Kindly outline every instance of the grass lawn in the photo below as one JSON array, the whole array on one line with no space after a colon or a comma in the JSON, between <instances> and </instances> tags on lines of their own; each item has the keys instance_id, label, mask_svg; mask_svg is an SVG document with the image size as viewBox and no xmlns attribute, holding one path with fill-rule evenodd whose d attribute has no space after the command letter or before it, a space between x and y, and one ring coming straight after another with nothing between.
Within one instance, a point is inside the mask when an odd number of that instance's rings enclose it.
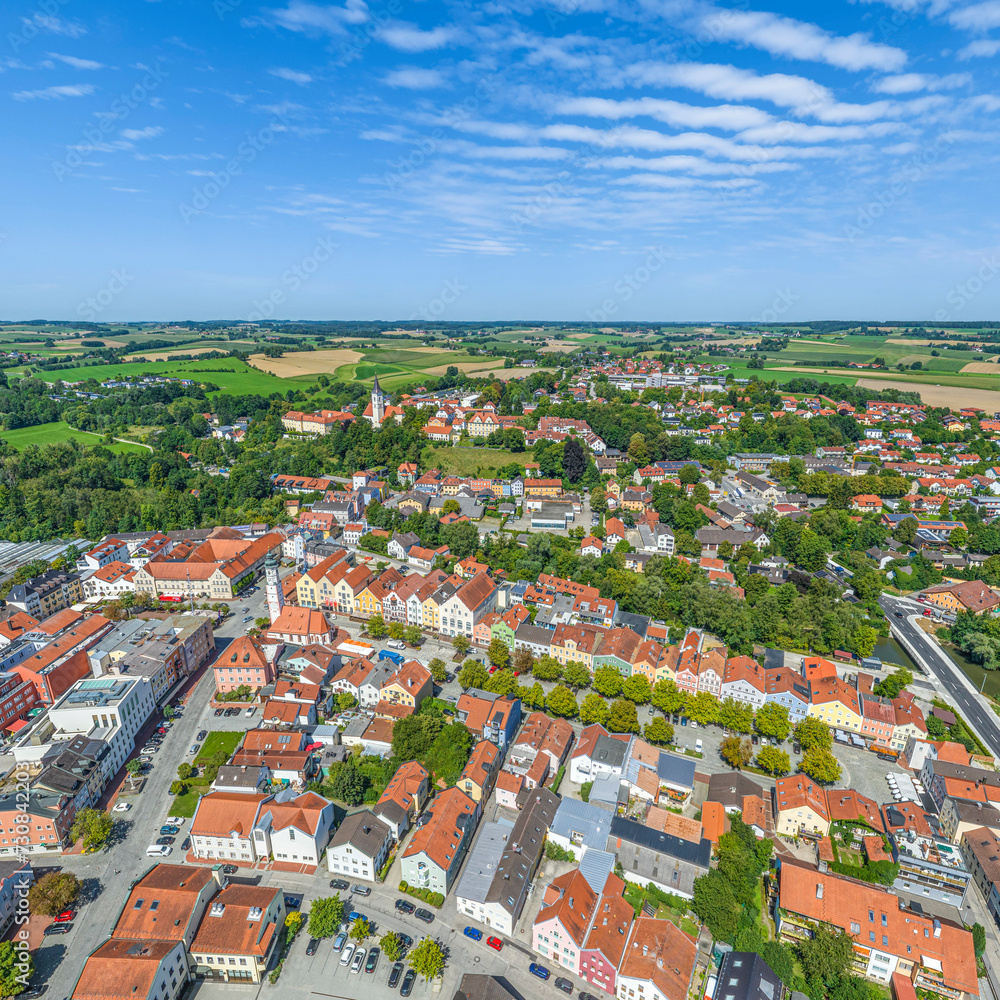
<instances>
[{"instance_id":1,"label":"grass lawn","mask_svg":"<svg viewBox=\"0 0 1000 1000\"><path fill-rule=\"evenodd\" d=\"M500 449L443 446L439 447L427 445L421 455L421 468L438 468L445 474L453 474L461 476L469 476L481 474L490 475L512 462L530 461L530 452L516 454Z\"/></svg>"},{"instance_id":2,"label":"grass lawn","mask_svg":"<svg viewBox=\"0 0 1000 1000\"><path fill-rule=\"evenodd\" d=\"M244 734L240 732L230 731L211 731L206 738L199 753L195 759L195 763L206 761L216 753L223 750L229 757L234 752Z\"/></svg>"},{"instance_id":3,"label":"grass lawn","mask_svg":"<svg viewBox=\"0 0 1000 1000\"><path fill-rule=\"evenodd\" d=\"M175 797L171 806L169 814L189 818L193 816L200 797L210 791L210 784L206 782L202 783L196 780L192 781L189 778L187 791L183 794Z\"/></svg>"},{"instance_id":4,"label":"grass lawn","mask_svg":"<svg viewBox=\"0 0 1000 1000\"><path fill-rule=\"evenodd\" d=\"M59 421L7 431L0 431L0 438L15 448L22 448L33 444L41 447L71 440L75 440L86 447L93 447L101 444L101 436L85 432L77 431L64 422ZM104 446L114 453L131 452L142 452L147 450L138 445L116 443Z\"/></svg>"},{"instance_id":5,"label":"grass lawn","mask_svg":"<svg viewBox=\"0 0 1000 1000\"><path fill-rule=\"evenodd\" d=\"M273 392L285 392L289 387L288 381L250 367L240 360L233 358L211 359L179 362L154 362L122 363L81 367L52 372L37 372L37 377L51 383L59 380L76 382L94 378L99 382L119 376L137 376L143 374L164 375L212 382L220 386L220 390L239 394L256 393L267 395Z\"/></svg>"}]
</instances>

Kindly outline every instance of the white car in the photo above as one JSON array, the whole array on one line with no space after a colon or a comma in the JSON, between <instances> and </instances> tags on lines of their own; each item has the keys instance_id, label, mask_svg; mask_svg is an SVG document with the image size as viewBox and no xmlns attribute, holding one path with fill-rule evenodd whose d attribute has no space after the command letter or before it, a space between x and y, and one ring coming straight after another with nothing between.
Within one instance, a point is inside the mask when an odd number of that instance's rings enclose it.
<instances>
[{"instance_id":1,"label":"white car","mask_svg":"<svg viewBox=\"0 0 1000 1000\"><path fill-rule=\"evenodd\" d=\"M366 950L363 948L358 948L354 956L350 971L355 974L360 972L364 964L366 956Z\"/></svg>"},{"instance_id":2,"label":"white car","mask_svg":"<svg viewBox=\"0 0 1000 1000\"><path fill-rule=\"evenodd\" d=\"M113 806L112 812L121 813L127 812L131 808L131 804L127 802L118 802Z\"/></svg>"},{"instance_id":3,"label":"white car","mask_svg":"<svg viewBox=\"0 0 1000 1000\"><path fill-rule=\"evenodd\" d=\"M172 851L171 845L162 845L152 844L147 847L146 854L147 857L165 857L170 855Z\"/></svg>"},{"instance_id":4,"label":"white car","mask_svg":"<svg viewBox=\"0 0 1000 1000\"><path fill-rule=\"evenodd\" d=\"M356 946L352 943L350 943L345 946L340 959L340 965L345 967L349 965L353 956Z\"/></svg>"},{"instance_id":5,"label":"white car","mask_svg":"<svg viewBox=\"0 0 1000 1000\"><path fill-rule=\"evenodd\" d=\"M183 826L186 818L177 816L168 816L165 821L165 825Z\"/></svg>"},{"instance_id":6,"label":"white car","mask_svg":"<svg viewBox=\"0 0 1000 1000\"><path fill-rule=\"evenodd\" d=\"M390 648L397 649L401 649L405 648L405 644L399 640L390 640L385 643Z\"/></svg>"}]
</instances>

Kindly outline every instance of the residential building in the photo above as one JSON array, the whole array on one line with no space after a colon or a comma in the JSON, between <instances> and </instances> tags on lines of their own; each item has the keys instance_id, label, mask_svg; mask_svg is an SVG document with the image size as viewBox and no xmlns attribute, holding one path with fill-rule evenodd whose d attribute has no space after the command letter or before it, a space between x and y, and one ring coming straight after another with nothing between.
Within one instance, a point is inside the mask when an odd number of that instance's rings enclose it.
<instances>
[{"instance_id":1,"label":"residential building","mask_svg":"<svg viewBox=\"0 0 1000 1000\"><path fill-rule=\"evenodd\" d=\"M838 677L826 677L809 682L810 702L807 714L824 722L830 727L858 733L862 733L863 719L860 698L857 690Z\"/></svg>"},{"instance_id":2,"label":"residential building","mask_svg":"<svg viewBox=\"0 0 1000 1000\"><path fill-rule=\"evenodd\" d=\"M782 1000L786 990L785 984L773 971L764 959L754 952L727 951L723 956L719 970L715 996L715 1000Z\"/></svg>"},{"instance_id":3,"label":"residential building","mask_svg":"<svg viewBox=\"0 0 1000 1000\"><path fill-rule=\"evenodd\" d=\"M458 788L452 787L439 793L425 809L401 858L401 877L412 885L447 894L453 884L470 843L479 817L479 805Z\"/></svg>"},{"instance_id":4,"label":"residential building","mask_svg":"<svg viewBox=\"0 0 1000 1000\"><path fill-rule=\"evenodd\" d=\"M403 835L412 824L416 816L421 810L429 794L429 772L416 761L408 761L399 767L391 779L374 807L374 814L388 826L397 840L401 840Z\"/></svg>"},{"instance_id":5,"label":"residential building","mask_svg":"<svg viewBox=\"0 0 1000 1000\"><path fill-rule=\"evenodd\" d=\"M547 959L579 976L580 958L600 895L590 885L579 868L574 868L553 880L545 889L541 905L532 928L532 949Z\"/></svg>"},{"instance_id":6,"label":"residential building","mask_svg":"<svg viewBox=\"0 0 1000 1000\"><path fill-rule=\"evenodd\" d=\"M422 700L433 693L433 679L429 670L416 660L410 660L405 663L383 683L379 693L379 701L395 705L401 705L415 710L421 706Z\"/></svg>"},{"instance_id":7,"label":"residential building","mask_svg":"<svg viewBox=\"0 0 1000 1000\"><path fill-rule=\"evenodd\" d=\"M657 830L625 818L612 816L605 850L616 855L622 866L628 880L644 885L651 882L662 890L692 899L696 879L708 872L712 850L711 842L706 838L695 841Z\"/></svg>"},{"instance_id":8,"label":"residential building","mask_svg":"<svg viewBox=\"0 0 1000 1000\"><path fill-rule=\"evenodd\" d=\"M766 699L766 686L765 671L753 658L744 655L726 659L719 697L723 700L730 698L738 702L751 705L755 710L764 706Z\"/></svg>"},{"instance_id":9,"label":"residential building","mask_svg":"<svg viewBox=\"0 0 1000 1000\"><path fill-rule=\"evenodd\" d=\"M13 922L19 907L19 901L26 898L27 890L34 881L34 876L29 862L22 858L2 858L0 862L0 934L5 934ZM7 834L8 830L5 825L2 832Z\"/></svg>"},{"instance_id":10,"label":"residential building","mask_svg":"<svg viewBox=\"0 0 1000 1000\"><path fill-rule=\"evenodd\" d=\"M265 802L269 802L271 797L264 794L251 794L235 792L213 792L203 796L198 800L189 830L192 843L191 852L194 857L212 860L250 864L257 860L254 842L254 830Z\"/></svg>"},{"instance_id":11,"label":"residential building","mask_svg":"<svg viewBox=\"0 0 1000 1000\"><path fill-rule=\"evenodd\" d=\"M634 911L631 904L622 896L621 881L612 874L608 876L604 889L595 909L594 918L580 954L579 976L592 985L599 987L612 996L616 996L618 969L622 961L634 918Z\"/></svg>"},{"instance_id":12,"label":"residential building","mask_svg":"<svg viewBox=\"0 0 1000 1000\"><path fill-rule=\"evenodd\" d=\"M802 773L777 779L773 794L775 830L779 835L793 837L806 833L824 836L829 833L830 817L826 791Z\"/></svg>"},{"instance_id":13,"label":"residential building","mask_svg":"<svg viewBox=\"0 0 1000 1000\"><path fill-rule=\"evenodd\" d=\"M327 863L330 873L373 882L387 859L394 837L391 828L368 809L348 815L336 830L327 848Z\"/></svg>"},{"instance_id":14,"label":"residential building","mask_svg":"<svg viewBox=\"0 0 1000 1000\"><path fill-rule=\"evenodd\" d=\"M951 612L965 611L974 614L979 614L991 610L1000 605L1000 597L986 584L979 580L965 580L932 587L925 590L924 595L928 602ZM34 613L28 607L29 613Z\"/></svg>"},{"instance_id":15,"label":"residential building","mask_svg":"<svg viewBox=\"0 0 1000 1000\"><path fill-rule=\"evenodd\" d=\"M697 956L696 942L669 921L642 916L633 922L616 980L617 997L622 1000L687 1000Z\"/></svg>"},{"instance_id":16,"label":"residential building","mask_svg":"<svg viewBox=\"0 0 1000 1000\"><path fill-rule=\"evenodd\" d=\"M521 716L521 704L520 699L502 696L472 688L466 691L460 696L456 705L456 718L470 729L475 737L490 740L505 750L519 727Z\"/></svg>"},{"instance_id":17,"label":"residential building","mask_svg":"<svg viewBox=\"0 0 1000 1000\"><path fill-rule=\"evenodd\" d=\"M1000 835L1000 810L995 805L981 801L974 801L949 797L944 800L939 812L940 832L951 844L959 844L964 834L969 831L985 827Z\"/></svg>"},{"instance_id":18,"label":"residential building","mask_svg":"<svg viewBox=\"0 0 1000 1000\"><path fill-rule=\"evenodd\" d=\"M467 763L456 784L473 802L484 804L492 793L503 759L503 753L496 744L487 740L481 740L474 748Z\"/></svg>"},{"instance_id":19,"label":"residential building","mask_svg":"<svg viewBox=\"0 0 1000 1000\"><path fill-rule=\"evenodd\" d=\"M213 666L217 693L226 693L245 686L255 693L263 687L275 683L276 671L272 657L257 638L249 636L238 636L218 658Z\"/></svg>"},{"instance_id":20,"label":"residential building","mask_svg":"<svg viewBox=\"0 0 1000 1000\"><path fill-rule=\"evenodd\" d=\"M254 829L254 851L258 860L270 857L278 863L317 866L330 838L330 831L334 821L334 808L332 802L313 792L307 792L279 801L284 793L280 793L262 807Z\"/></svg>"},{"instance_id":21,"label":"residential building","mask_svg":"<svg viewBox=\"0 0 1000 1000\"><path fill-rule=\"evenodd\" d=\"M573 728L567 720L552 718L541 712L533 712L525 721L511 748L512 757L519 752L524 753L529 749L537 753L545 754L549 759L551 771L555 772L565 762L574 738Z\"/></svg>"},{"instance_id":22,"label":"residential building","mask_svg":"<svg viewBox=\"0 0 1000 1000\"><path fill-rule=\"evenodd\" d=\"M983 897L987 907L998 927L1000 927L1000 835L986 827L982 827L965 831L960 841L960 851L966 866Z\"/></svg>"},{"instance_id":23,"label":"residential building","mask_svg":"<svg viewBox=\"0 0 1000 1000\"><path fill-rule=\"evenodd\" d=\"M23 583L13 584L6 598L7 605L41 620L80 601L83 597L80 575L64 569L48 571Z\"/></svg>"}]
</instances>

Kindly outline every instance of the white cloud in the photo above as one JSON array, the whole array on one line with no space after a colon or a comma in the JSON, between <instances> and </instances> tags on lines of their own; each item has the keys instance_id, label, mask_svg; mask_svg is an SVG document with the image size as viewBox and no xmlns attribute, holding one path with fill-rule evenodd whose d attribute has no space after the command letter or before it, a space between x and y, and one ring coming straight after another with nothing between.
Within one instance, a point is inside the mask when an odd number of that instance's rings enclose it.
<instances>
[{"instance_id":1,"label":"white cloud","mask_svg":"<svg viewBox=\"0 0 1000 1000\"><path fill-rule=\"evenodd\" d=\"M872 89L878 92L894 95L909 93L921 90L936 91L959 88L972 82L971 74L965 73L957 73L941 77L917 73L906 73L882 78L874 83Z\"/></svg>"},{"instance_id":2,"label":"white cloud","mask_svg":"<svg viewBox=\"0 0 1000 1000\"><path fill-rule=\"evenodd\" d=\"M867 35L860 33L844 36L833 35L813 24L767 12L714 9L698 19L699 29L712 40L735 42L788 58L821 62L847 70L879 69L885 71L897 70L907 63L907 55L903 50L871 41Z\"/></svg>"},{"instance_id":3,"label":"white cloud","mask_svg":"<svg viewBox=\"0 0 1000 1000\"><path fill-rule=\"evenodd\" d=\"M270 10L267 12L278 25L292 31L310 34L322 34L341 35L347 32L347 26L365 23L370 19L369 9L364 0L348 0L342 7L310 3L305 0L291 0L286 8Z\"/></svg>"},{"instance_id":4,"label":"white cloud","mask_svg":"<svg viewBox=\"0 0 1000 1000\"><path fill-rule=\"evenodd\" d=\"M418 90L439 88L446 84L445 78L439 70L416 67L402 67L391 71L384 77L384 82L390 86L400 88Z\"/></svg>"},{"instance_id":5,"label":"white cloud","mask_svg":"<svg viewBox=\"0 0 1000 1000\"><path fill-rule=\"evenodd\" d=\"M428 252L444 255L472 253L493 256L507 256L526 249L523 244L488 237L476 238L447 237L439 246L430 248Z\"/></svg>"},{"instance_id":6,"label":"white cloud","mask_svg":"<svg viewBox=\"0 0 1000 1000\"><path fill-rule=\"evenodd\" d=\"M86 34L86 28L76 22L66 21L56 17L39 13L30 18L22 18L22 23L37 29L66 37L76 38Z\"/></svg>"},{"instance_id":7,"label":"white cloud","mask_svg":"<svg viewBox=\"0 0 1000 1000\"><path fill-rule=\"evenodd\" d=\"M983 31L1000 27L1000 0L983 0L983 2L973 4L950 12L947 16L947 20L956 28L973 31Z\"/></svg>"},{"instance_id":8,"label":"white cloud","mask_svg":"<svg viewBox=\"0 0 1000 1000\"><path fill-rule=\"evenodd\" d=\"M87 84L85 85L66 85L52 86L44 89L20 91L12 94L13 99L20 101L37 99L48 100L60 100L70 97L79 97L88 96L94 93L95 89L93 85Z\"/></svg>"},{"instance_id":9,"label":"white cloud","mask_svg":"<svg viewBox=\"0 0 1000 1000\"><path fill-rule=\"evenodd\" d=\"M1000 53L1000 40L990 39L979 39L971 42L957 53L957 57L961 60L964 61L974 58L990 58Z\"/></svg>"},{"instance_id":10,"label":"white cloud","mask_svg":"<svg viewBox=\"0 0 1000 1000\"><path fill-rule=\"evenodd\" d=\"M425 31L414 25L400 21L393 21L379 32L379 37L384 43L397 50L414 53L428 51L443 47L456 38L457 32L453 27L439 26Z\"/></svg>"},{"instance_id":11,"label":"white cloud","mask_svg":"<svg viewBox=\"0 0 1000 1000\"><path fill-rule=\"evenodd\" d=\"M566 98L555 104L556 113L615 119L643 116L650 117L675 127L684 128L715 128L732 131L736 131L763 124L771 120L771 116L762 110L753 107L734 105L726 105L711 107L698 107L678 102L647 97L630 100L615 100L593 97Z\"/></svg>"},{"instance_id":12,"label":"white cloud","mask_svg":"<svg viewBox=\"0 0 1000 1000\"><path fill-rule=\"evenodd\" d=\"M154 138L164 133L164 128L160 126L150 126L140 129L122 129L119 134L124 138L130 140L138 140Z\"/></svg>"},{"instance_id":13,"label":"white cloud","mask_svg":"<svg viewBox=\"0 0 1000 1000\"><path fill-rule=\"evenodd\" d=\"M62 62L76 69L83 70L97 70L105 68L104 64L96 61L50 52L46 54L51 58Z\"/></svg>"},{"instance_id":14,"label":"white cloud","mask_svg":"<svg viewBox=\"0 0 1000 1000\"><path fill-rule=\"evenodd\" d=\"M269 74L282 79L301 85L305 85L309 83L314 79L310 74L283 67L276 67L268 70Z\"/></svg>"}]
</instances>

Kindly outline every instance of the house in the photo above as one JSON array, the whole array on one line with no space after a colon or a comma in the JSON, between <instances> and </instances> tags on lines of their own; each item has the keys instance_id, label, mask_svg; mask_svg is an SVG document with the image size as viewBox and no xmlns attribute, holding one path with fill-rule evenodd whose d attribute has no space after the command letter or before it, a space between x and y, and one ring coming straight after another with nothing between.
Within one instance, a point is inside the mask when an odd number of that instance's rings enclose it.
<instances>
[{"instance_id":1,"label":"house","mask_svg":"<svg viewBox=\"0 0 1000 1000\"><path fill-rule=\"evenodd\" d=\"M850 824L863 823L877 833L885 833L885 828L879 806L872 800L851 789L832 788L825 791L830 822L842 822Z\"/></svg>"},{"instance_id":2,"label":"house","mask_svg":"<svg viewBox=\"0 0 1000 1000\"><path fill-rule=\"evenodd\" d=\"M775 669L765 669L765 703L773 702L788 708L790 721L795 725L807 716L810 704L810 691L808 683L797 673L786 667L779 667Z\"/></svg>"},{"instance_id":3,"label":"house","mask_svg":"<svg viewBox=\"0 0 1000 1000\"><path fill-rule=\"evenodd\" d=\"M492 793L503 758L502 753L497 745L487 740L481 740L474 748L471 755L456 784L470 798L477 803L485 803Z\"/></svg>"},{"instance_id":4,"label":"house","mask_svg":"<svg viewBox=\"0 0 1000 1000\"><path fill-rule=\"evenodd\" d=\"M595 909L594 918L580 954L579 976L613 996L617 993L617 975L627 943L634 917L632 905L622 896L621 881L612 874L608 876L604 889Z\"/></svg>"},{"instance_id":5,"label":"house","mask_svg":"<svg viewBox=\"0 0 1000 1000\"><path fill-rule=\"evenodd\" d=\"M755 710L763 706L766 700L766 688L765 671L755 660L748 656L729 657L726 661L721 686L720 695L721 701L730 698L741 703L751 705Z\"/></svg>"},{"instance_id":6,"label":"house","mask_svg":"<svg viewBox=\"0 0 1000 1000\"><path fill-rule=\"evenodd\" d=\"M424 810L401 858L401 877L411 885L447 894L451 888L473 836L479 816L479 806L456 786L439 793Z\"/></svg>"},{"instance_id":7,"label":"house","mask_svg":"<svg viewBox=\"0 0 1000 1000\"><path fill-rule=\"evenodd\" d=\"M995 921L1000 919L1000 835L985 826L964 831L959 844L961 854L966 867L982 895L988 910Z\"/></svg>"},{"instance_id":8,"label":"house","mask_svg":"<svg viewBox=\"0 0 1000 1000\"><path fill-rule=\"evenodd\" d=\"M187 961L183 943L167 941L134 941L110 938L89 955L71 995L74 1000L163 1000L175 1000L187 986Z\"/></svg>"},{"instance_id":9,"label":"house","mask_svg":"<svg viewBox=\"0 0 1000 1000\"><path fill-rule=\"evenodd\" d=\"M330 831L334 821L334 806L330 801L313 792L306 792L293 798L278 801L282 792L263 807L254 829L254 849L258 859L271 857L275 862L317 867L330 837Z\"/></svg>"},{"instance_id":10,"label":"house","mask_svg":"<svg viewBox=\"0 0 1000 1000\"><path fill-rule=\"evenodd\" d=\"M842 729L858 733L862 732L863 718L858 690L837 677L826 677L810 683L810 703L807 713L810 717L818 718L832 728Z\"/></svg>"},{"instance_id":11,"label":"house","mask_svg":"<svg viewBox=\"0 0 1000 1000\"><path fill-rule=\"evenodd\" d=\"M392 829L370 810L362 810L348 815L335 832L327 848L327 863L329 871L336 875L344 875L361 880L374 881L384 865L394 839Z\"/></svg>"},{"instance_id":12,"label":"house","mask_svg":"<svg viewBox=\"0 0 1000 1000\"><path fill-rule=\"evenodd\" d=\"M785 996L786 988L784 983L761 956L753 952L729 951L723 955L719 970L716 991L716 1000L774 1000Z\"/></svg>"},{"instance_id":13,"label":"house","mask_svg":"<svg viewBox=\"0 0 1000 1000\"><path fill-rule=\"evenodd\" d=\"M430 671L416 660L408 660L399 669L383 682L379 692L379 702L386 702L392 705L401 705L415 710L421 706L422 700L433 693L433 679Z\"/></svg>"},{"instance_id":14,"label":"house","mask_svg":"<svg viewBox=\"0 0 1000 1000\"><path fill-rule=\"evenodd\" d=\"M1000 836L1000 810L993 804L949 797L944 800L939 813L940 832L951 844L959 844L964 834L974 829L985 828Z\"/></svg>"},{"instance_id":15,"label":"house","mask_svg":"<svg viewBox=\"0 0 1000 1000\"><path fill-rule=\"evenodd\" d=\"M579 868L575 868L553 880L545 889L541 905L532 927L532 949L553 962L567 969L575 975L579 975L581 955L599 897Z\"/></svg>"},{"instance_id":16,"label":"house","mask_svg":"<svg viewBox=\"0 0 1000 1000\"><path fill-rule=\"evenodd\" d=\"M281 947L286 913L284 891L280 888L232 883L227 885L213 898L190 947L190 954L195 964L195 975L200 978L227 983L260 983L276 949Z\"/></svg>"},{"instance_id":17,"label":"house","mask_svg":"<svg viewBox=\"0 0 1000 1000\"><path fill-rule=\"evenodd\" d=\"M669 921L642 916L633 922L616 980L616 996L621 1000L630 1000L637 995L652 1000L687 1000L697 956L697 947L694 940Z\"/></svg>"},{"instance_id":18,"label":"house","mask_svg":"<svg viewBox=\"0 0 1000 1000\"><path fill-rule=\"evenodd\" d=\"M554 719L540 712L536 712L527 717L520 732L511 747L511 755L528 750L544 754L548 757L551 769L554 773L565 761L573 742L574 732L569 722L564 719Z\"/></svg>"},{"instance_id":19,"label":"house","mask_svg":"<svg viewBox=\"0 0 1000 1000\"><path fill-rule=\"evenodd\" d=\"M24 897L34 880L34 876L29 862L22 858L6 858L0 861L0 934L4 934L14 921L20 899Z\"/></svg>"},{"instance_id":20,"label":"house","mask_svg":"<svg viewBox=\"0 0 1000 1000\"><path fill-rule=\"evenodd\" d=\"M966 580L928 588L923 592L928 602L955 613L962 610L978 615L1000 605L1000 598L993 590L980 580Z\"/></svg>"},{"instance_id":21,"label":"house","mask_svg":"<svg viewBox=\"0 0 1000 1000\"><path fill-rule=\"evenodd\" d=\"M825 836L829 833L830 817L826 791L802 773L777 779L773 794L775 830L781 836L795 837L804 832Z\"/></svg>"},{"instance_id":22,"label":"house","mask_svg":"<svg viewBox=\"0 0 1000 1000\"><path fill-rule=\"evenodd\" d=\"M374 810L375 815L390 828L394 837L399 840L411 825L425 803L429 793L429 772L416 761L408 761L398 768L375 805Z\"/></svg>"},{"instance_id":23,"label":"house","mask_svg":"<svg viewBox=\"0 0 1000 1000\"><path fill-rule=\"evenodd\" d=\"M212 792L199 798L189 830L192 843L191 852L194 857L211 860L251 864L257 860L253 833L264 803L272 800L270 795L233 792Z\"/></svg>"},{"instance_id":24,"label":"house","mask_svg":"<svg viewBox=\"0 0 1000 1000\"><path fill-rule=\"evenodd\" d=\"M238 636L215 661L213 668L217 693L221 694L230 692L244 686L248 687L254 692L267 685L273 684L276 678L275 664L269 653L257 638L246 636Z\"/></svg>"},{"instance_id":25,"label":"house","mask_svg":"<svg viewBox=\"0 0 1000 1000\"><path fill-rule=\"evenodd\" d=\"M611 734L600 724L592 724L581 731L571 757L570 780L576 783L591 781L602 775L621 776L632 738L624 734Z\"/></svg>"},{"instance_id":26,"label":"house","mask_svg":"<svg viewBox=\"0 0 1000 1000\"><path fill-rule=\"evenodd\" d=\"M652 883L663 890L689 899L693 897L695 880L709 871L712 849L711 841L704 837L697 841L653 828L623 817L612 816L605 850L617 856L624 870L626 879L641 885Z\"/></svg>"},{"instance_id":27,"label":"house","mask_svg":"<svg viewBox=\"0 0 1000 1000\"><path fill-rule=\"evenodd\" d=\"M472 688L466 691L460 696L456 705L456 716L458 721L466 725L476 738L487 739L495 743L504 751L516 732L521 720L521 704L520 699L502 696Z\"/></svg>"},{"instance_id":28,"label":"house","mask_svg":"<svg viewBox=\"0 0 1000 1000\"><path fill-rule=\"evenodd\" d=\"M885 984L897 973L909 979L915 989L936 995L943 994L959 1000L980 995L971 933L952 921L927 914L919 905L909 906L890 889L826 872L791 858L783 859L780 867L777 924L780 939L793 944L811 935L817 923L839 928L854 939L851 972Z\"/></svg>"}]
</instances>

